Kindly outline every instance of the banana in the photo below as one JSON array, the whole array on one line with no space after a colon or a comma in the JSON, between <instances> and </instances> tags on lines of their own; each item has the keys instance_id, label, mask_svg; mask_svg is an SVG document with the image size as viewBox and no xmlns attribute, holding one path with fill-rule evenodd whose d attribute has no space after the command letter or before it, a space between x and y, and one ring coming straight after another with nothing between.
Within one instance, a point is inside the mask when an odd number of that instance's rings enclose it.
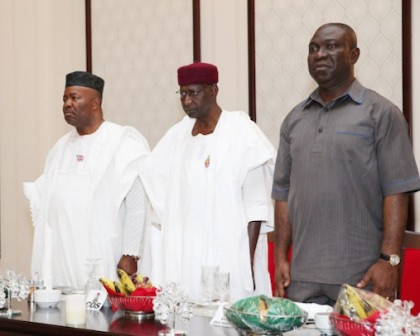
<instances>
[{"instance_id":1,"label":"banana","mask_svg":"<svg viewBox=\"0 0 420 336\"><path fill-rule=\"evenodd\" d=\"M359 318L363 319L365 317L365 313L361 299L357 294L355 290L351 286L347 286L346 291L347 291L347 295L349 299L349 304L350 316L354 315L355 318Z\"/></svg>"},{"instance_id":2,"label":"banana","mask_svg":"<svg viewBox=\"0 0 420 336\"><path fill-rule=\"evenodd\" d=\"M110 279L103 277L102 276L99 280L106 289L115 292L116 290L114 283L114 281Z\"/></svg>"},{"instance_id":3,"label":"banana","mask_svg":"<svg viewBox=\"0 0 420 336\"><path fill-rule=\"evenodd\" d=\"M137 288L136 287L133 282L131 278L125 271L121 269L117 269L118 276L120 280L123 287L128 295L133 291Z\"/></svg>"},{"instance_id":4,"label":"banana","mask_svg":"<svg viewBox=\"0 0 420 336\"><path fill-rule=\"evenodd\" d=\"M117 269L117 273L120 281L114 281L110 279L102 276L99 280L105 288L109 294L113 294L117 293L118 294L129 295L133 292L138 288L147 289L152 289L153 285L147 276L143 276L139 274L134 274L130 277L123 269Z\"/></svg>"},{"instance_id":5,"label":"banana","mask_svg":"<svg viewBox=\"0 0 420 336\"><path fill-rule=\"evenodd\" d=\"M377 310L368 300L362 297L362 291L355 288L349 285L343 285L344 289L345 296L339 300L341 304L341 310L344 315L348 316L357 320L365 319Z\"/></svg>"},{"instance_id":6,"label":"banana","mask_svg":"<svg viewBox=\"0 0 420 336\"><path fill-rule=\"evenodd\" d=\"M120 293L126 295L127 295L127 293L124 287L120 282L116 281L112 282L114 283L115 291L116 293Z\"/></svg>"}]
</instances>

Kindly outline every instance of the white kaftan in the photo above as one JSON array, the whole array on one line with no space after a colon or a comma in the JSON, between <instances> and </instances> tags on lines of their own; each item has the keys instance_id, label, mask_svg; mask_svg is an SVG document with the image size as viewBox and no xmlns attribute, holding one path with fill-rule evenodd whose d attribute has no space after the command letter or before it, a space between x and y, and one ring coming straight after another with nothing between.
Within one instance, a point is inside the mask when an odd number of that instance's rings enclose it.
<instances>
[{"instance_id":1,"label":"white kaftan","mask_svg":"<svg viewBox=\"0 0 420 336\"><path fill-rule=\"evenodd\" d=\"M87 279L86 263L88 258L102 259L101 276L116 278L116 266L122 254L139 255L147 208L144 192L138 174L139 163L149 151L147 141L133 127L124 127L105 121L94 134L79 136L75 129L63 136L49 153L44 173L38 180L32 183L24 183L24 192L30 203L33 221L35 227L31 271L34 277L36 273L47 285L83 288ZM131 197L135 199L136 206L132 207Z\"/></svg>"},{"instance_id":2,"label":"white kaftan","mask_svg":"<svg viewBox=\"0 0 420 336\"><path fill-rule=\"evenodd\" d=\"M192 130L195 120L187 117L170 129L157 145L147 160L143 162L141 174L142 181L155 212L156 220L160 225L160 230L154 229L151 238L152 249L151 276L158 284L163 285L171 281L178 282L193 301L202 301L202 295L200 285L201 265L218 265L223 270L231 273L230 297L232 301L254 294L250 263L248 230L248 223L252 221L263 221L256 252L254 268L257 293L271 294L271 290L267 265L267 240L266 233L273 228L273 209L270 194L275 157L275 149L253 121L244 112L229 112L223 111L213 134L192 136Z\"/></svg>"}]
</instances>

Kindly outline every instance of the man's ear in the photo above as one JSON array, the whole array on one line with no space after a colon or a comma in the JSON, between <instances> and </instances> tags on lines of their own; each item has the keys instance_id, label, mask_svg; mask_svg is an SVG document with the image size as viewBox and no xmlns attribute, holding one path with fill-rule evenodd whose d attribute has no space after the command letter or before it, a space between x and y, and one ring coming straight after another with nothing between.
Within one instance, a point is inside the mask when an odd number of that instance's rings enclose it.
<instances>
[{"instance_id":1,"label":"man's ear","mask_svg":"<svg viewBox=\"0 0 420 336\"><path fill-rule=\"evenodd\" d=\"M97 95L92 98L92 108L95 110L100 108L101 104L101 98Z\"/></svg>"},{"instance_id":2,"label":"man's ear","mask_svg":"<svg viewBox=\"0 0 420 336\"><path fill-rule=\"evenodd\" d=\"M355 64L358 60L360 56L360 49L358 47L354 48L351 52L351 58L352 64Z\"/></svg>"},{"instance_id":3,"label":"man's ear","mask_svg":"<svg viewBox=\"0 0 420 336\"><path fill-rule=\"evenodd\" d=\"M218 92L218 88L217 84L213 84L212 86L211 84L211 96L217 96Z\"/></svg>"}]
</instances>

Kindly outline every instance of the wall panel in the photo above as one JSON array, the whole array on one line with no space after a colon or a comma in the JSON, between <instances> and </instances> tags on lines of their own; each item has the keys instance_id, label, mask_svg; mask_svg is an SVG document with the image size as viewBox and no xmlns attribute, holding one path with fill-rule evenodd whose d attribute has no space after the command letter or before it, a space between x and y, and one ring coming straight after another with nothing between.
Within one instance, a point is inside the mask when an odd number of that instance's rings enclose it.
<instances>
[{"instance_id":1,"label":"wall panel","mask_svg":"<svg viewBox=\"0 0 420 336\"><path fill-rule=\"evenodd\" d=\"M257 121L274 145L278 145L279 128L282 121L291 108L304 99L317 86L308 73L306 60L308 43L314 32L321 24L329 22L341 22L349 24L356 32L361 55L355 68L356 76L363 85L373 89L388 98L401 108L402 100L402 0L354 0L350 2L343 0L271 0L269 1L255 1L255 41L256 109Z\"/></svg>"},{"instance_id":2,"label":"wall panel","mask_svg":"<svg viewBox=\"0 0 420 336\"><path fill-rule=\"evenodd\" d=\"M148 140L153 147L167 129L184 115L176 92L178 88L176 71L179 66L193 62L193 2L189 0L161 0L157 1L137 0L103 0L91 2L92 72L104 78L105 84L103 104L105 119L122 124L136 127Z\"/></svg>"}]
</instances>

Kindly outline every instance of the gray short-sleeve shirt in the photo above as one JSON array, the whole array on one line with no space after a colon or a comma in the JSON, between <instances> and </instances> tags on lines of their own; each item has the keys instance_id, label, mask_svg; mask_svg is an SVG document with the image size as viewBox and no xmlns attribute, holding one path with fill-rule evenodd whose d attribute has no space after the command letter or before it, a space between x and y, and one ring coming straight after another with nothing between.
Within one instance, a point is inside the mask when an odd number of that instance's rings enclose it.
<instances>
[{"instance_id":1,"label":"gray short-sleeve shirt","mask_svg":"<svg viewBox=\"0 0 420 336\"><path fill-rule=\"evenodd\" d=\"M379 256L382 237L382 208L384 196L399 193L417 191L420 187L420 181L407 130L407 124L401 111L392 103L375 92L362 86L356 79L348 92L334 101L324 104L317 90L289 113L282 124L272 194L275 200L287 201L289 214L293 229L292 279L296 280L331 284L356 283Z\"/></svg>"}]
</instances>

